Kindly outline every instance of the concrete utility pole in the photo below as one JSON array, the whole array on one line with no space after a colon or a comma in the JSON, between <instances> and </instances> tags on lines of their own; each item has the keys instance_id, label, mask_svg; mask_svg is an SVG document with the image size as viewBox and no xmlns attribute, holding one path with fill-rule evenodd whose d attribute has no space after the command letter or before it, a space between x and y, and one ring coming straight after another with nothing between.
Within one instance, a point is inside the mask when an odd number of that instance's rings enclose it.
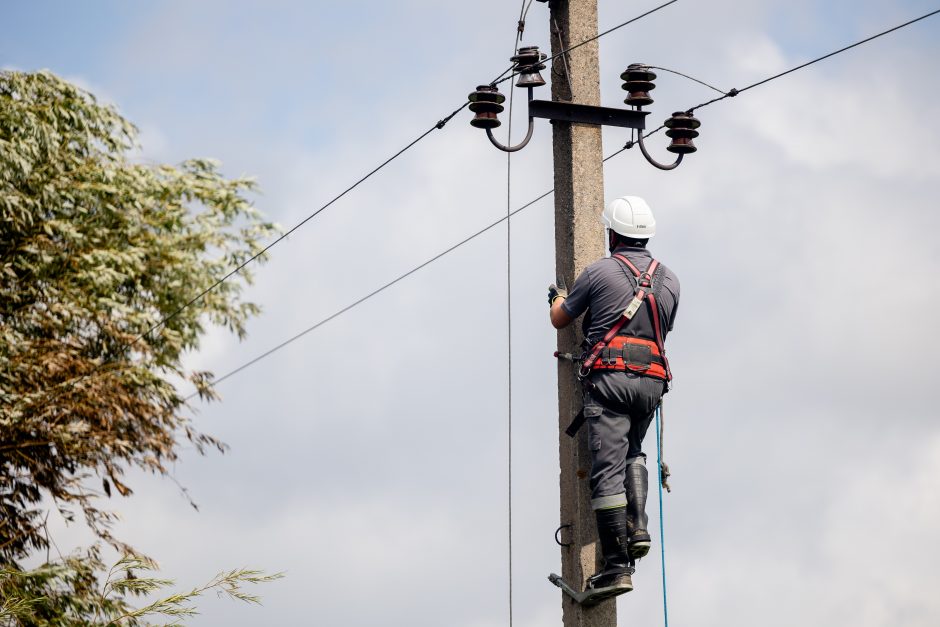
<instances>
[{"instance_id":1,"label":"concrete utility pole","mask_svg":"<svg viewBox=\"0 0 940 627\"><path fill-rule=\"evenodd\" d=\"M553 121L553 137L555 201L556 274L570 283L589 264L606 254L603 233L598 221L604 202L601 126ZM575 376L575 364L558 359L559 403L561 525L572 525L564 530L561 537L571 545L562 549L562 577L571 584L583 590L587 578L594 573L598 564L597 537L589 490L590 456L587 443L587 428L583 428L576 439L569 438L563 431L581 408L581 390ZM551 85L553 100L593 105L600 105L598 43L593 41L552 62ZM597 0L550 0L552 44L553 54L598 34ZM616 599L607 600L593 607L583 607L562 593L564 627L616 627ZM558 333L558 351L577 353L582 337L579 325L572 325Z\"/></svg>"}]
</instances>

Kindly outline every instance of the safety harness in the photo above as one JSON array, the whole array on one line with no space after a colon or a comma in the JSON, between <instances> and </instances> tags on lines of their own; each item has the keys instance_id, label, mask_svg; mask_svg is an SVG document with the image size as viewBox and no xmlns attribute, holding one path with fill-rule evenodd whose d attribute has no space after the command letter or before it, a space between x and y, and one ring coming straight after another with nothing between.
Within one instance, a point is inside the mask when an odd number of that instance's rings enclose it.
<instances>
[{"instance_id":1,"label":"safety harness","mask_svg":"<svg viewBox=\"0 0 940 627\"><path fill-rule=\"evenodd\" d=\"M647 376L658 378L668 382L673 379L665 352L661 321L654 291L654 275L660 264L656 259L652 260L646 270L642 272L626 257L618 253L611 256L631 271L635 280L634 297L619 319L608 331L587 353L580 368L579 376L583 378L588 376L592 370L630 371ZM656 338L652 340L620 334L629 324L642 306L645 300L648 304Z\"/></svg>"},{"instance_id":2,"label":"safety harness","mask_svg":"<svg viewBox=\"0 0 940 627\"><path fill-rule=\"evenodd\" d=\"M665 352L660 315L654 291L656 287L654 276L660 265L655 258L642 273L625 255L617 253L611 256L629 271L635 280L634 297L620 317L602 338L585 353L579 371L579 377L588 389L594 386L588 378L592 371L626 371L663 380L667 385L673 378ZM621 334L644 304L648 303L655 336L654 340ZM573 438L586 420L582 409L565 431Z\"/></svg>"}]
</instances>

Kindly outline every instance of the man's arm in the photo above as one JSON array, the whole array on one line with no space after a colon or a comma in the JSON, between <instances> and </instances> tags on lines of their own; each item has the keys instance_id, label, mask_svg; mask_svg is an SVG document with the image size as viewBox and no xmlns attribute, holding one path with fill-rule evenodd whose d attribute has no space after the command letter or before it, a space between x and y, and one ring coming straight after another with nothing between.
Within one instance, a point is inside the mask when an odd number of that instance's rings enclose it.
<instances>
[{"instance_id":1,"label":"man's arm","mask_svg":"<svg viewBox=\"0 0 940 627\"><path fill-rule=\"evenodd\" d=\"M568 297L568 291L565 281L560 277L557 284L551 284L548 289L548 301L550 305L550 319L553 326L558 329L564 328L572 322L573 318L566 313L562 307L562 305Z\"/></svg>"},{"instance_id":2,"label":"man's arm","mask_svg":"<svg viewBox=\"0 0 940 627\"><path fill-rule=\"evenodd\" d=\"M670 293L673 297L674 302L672 311L668 321L668 331L673 331L674 326L677 314L680 292L680 285L677 277L673 274L670 278L671 280L667 281L664 286Z\"/></svg>"},{"instance_id":3,"label":"man's arm","mask_svg":"<svg viewBox=\"0 0 940 627\"><path fill-rule=\"evenodd\" d=\"M587 270L574 281L570 294L563 280L559 278L557 286L553 284L549 288L550 320L554 328L559 329L565 328L580 316L588 308L591 280Z\"/></svg>"},{"instance_id":4,"label":"man's arm","mask_svg":"<svg viewBox=\"0 0 940 627\"><path fill-rule=\"evenodd\" d=\"M552 302L550 310L550 320L554 328L559 329L565 328L572 323L574 319L565 312L562 306L567 297L559 295Z\"/></svg>"}]
</instances>

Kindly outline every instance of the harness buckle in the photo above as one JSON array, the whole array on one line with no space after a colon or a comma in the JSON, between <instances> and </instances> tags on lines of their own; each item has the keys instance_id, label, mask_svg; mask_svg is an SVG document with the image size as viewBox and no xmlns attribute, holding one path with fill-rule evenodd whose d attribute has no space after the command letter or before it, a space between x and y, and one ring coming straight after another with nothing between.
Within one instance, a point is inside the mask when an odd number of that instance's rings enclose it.
<instances>
[{"instance_id":1,"label":"harness buckle","mask_svg":"<svg viewBox=\"0 0 940 627\"><path fill-rule=\"evenodd\" d=\"M622 314L623 318L626 318L628 321L633 318L635 314L639 311L644 302L644 298L643 298L638 295L636 295L631 301L626 309Z\"/></svg>"}]
</instances>

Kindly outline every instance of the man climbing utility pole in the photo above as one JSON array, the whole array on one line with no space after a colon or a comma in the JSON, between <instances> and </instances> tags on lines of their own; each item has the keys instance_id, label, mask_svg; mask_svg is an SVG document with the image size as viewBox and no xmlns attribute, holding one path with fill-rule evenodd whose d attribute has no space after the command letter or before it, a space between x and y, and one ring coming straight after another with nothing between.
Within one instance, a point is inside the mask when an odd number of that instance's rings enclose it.
<instances>
[{"instance_id":1,"label":"man climbing utility pole","mask_svg":"<svg viewBox=\"0 0 940 627\"><path fill-rule=\"evenodd\" d=\"M573 280L591 263L605 255L605 243L602 230L598 228L598 210L604 206L602 142L600 126L556 121L553 126L555 201L556 276ZM568 545L562 549L562 578L583 591L588 577L596 572L598 563L594 514L590 501L589 479L591 458L585 429L577 438L570 438L563 432L581 406L581 388L576 379L576 363L559 360L560 492L561 525L571 525L562 530L562 540ZM552 67L551 78L552 100L593 105L600 105L598 42L593 41L556 60ZM550 28L553 54L598 35L597 0L550 0ZM608 600L591 607L582 605L563 595L563 627L616 627L616 601ZM557 334L559 352L577 352L582 339L578 325L571 325Z\"/></svg>"},{"instance_id":2,"label":"man climbing utility pole","mask_svg":"<svg viewBox=\"0 0 940 627\"><path fill-rule=\"evenodd\" d=\"M558 58L552 68L552 100L573 103L562 107L569 115L554 118L556 273L560 284L549 286L550 319L558 330L561 493L562 577L553 574L548 578L563 590L564 627L612 627L616 626L616 596L632 591L636 560L648 554L651 541L645 509L648 487L648 474L642 442L672 375L665 354L665 336L672 327L679 298L678 278L651 256L645 246L656 230L652 212L642 197L621 196L604 208L601 126L620 113L605 109L600 116L597 36L597 0L551 0L552 57L575 44L577 49ZM576 277L570 296L562 279ZM604 224L612 257L605 258ZM584 313L583 325L571 324ZM589 429L577 429L585 421Z\"/></svg>"}]
</instances>

